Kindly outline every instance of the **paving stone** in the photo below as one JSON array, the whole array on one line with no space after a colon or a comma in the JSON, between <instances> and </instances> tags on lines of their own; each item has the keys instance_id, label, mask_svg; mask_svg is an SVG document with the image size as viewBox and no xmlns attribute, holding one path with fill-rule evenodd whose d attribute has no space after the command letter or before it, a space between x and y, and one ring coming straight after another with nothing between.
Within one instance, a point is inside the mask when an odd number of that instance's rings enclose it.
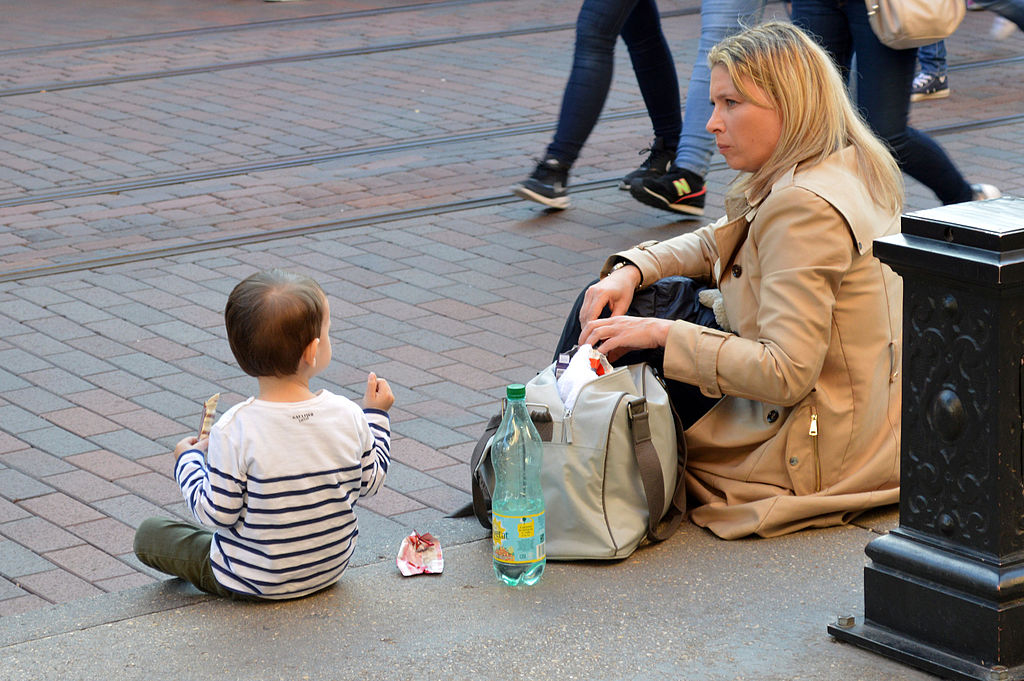
<instances>
[{"instance_id":1,"label":"paving stone","mask_svg":"<svg viewBox=\"0 0 1024 681\"><path fill-rule=\"evenodd\" d=\"M123 477L144 473L147 469L141 465L127 458L106 450L97 450L67 457L67 462L106 480L116 480Z\"/></svg>"},{"instance_id":2,"label":"paving stone","mask_svg":"<svg viewBox=\"0 0 1024 681\"><path fill-rule=\"evenodd\" d=\"M46 519L62 527L69 527L75 524L101 518L102 514L63 493L57 492L47 495L38 496L20 501L19 505L35 515Z\"/></svg>"},{"instance_id":3,"label":"paving stone","mask_svg":"<svg viewBox=\"0 0 1024 681\"><path fill-rule=\"evenodd\" d=\"M76 454L95 449L95 445L88 441L61 428L55 426L22 433L21 438L27 443L40 450L51 454L60 457Z\"/></svg>"},{"instance_id":4,"label":"paving stone","mask_svg":"<svg viewBox=\"0 0 1024 681\"><path fill-rule=\"evenodd\" d=\"M118 424L88 410L82 407L71 407L71 408L54 411L48 411L40 414L45 418L55 424L71 432L86 437L119 429Z\"/></svg>"},{"instance_id":5,"label":"paving stone","mask_svg":"<svg viewBox=\"0 0 1024 681\"><path fill-rule=\"evenodd\" d=\"M139 475L118 479L118 485L160 506L182 501L182 493L176 482L170 476L154 472L150 472Z\"/></svg>"},{"instance_id":6,"label":"paving stone","mask_svg":"<svg viewBox=\"0 0 1024 681\"><path fill-rule=\"evenodd\" d=\"M133 572L122 576L105 579L100 579L93 582L95 586L108 592L115 592L133 588L156 582L156 578L136 572Z\"/></svg>"},{"instance_id":7,"label":"paving stone","mask_svg":"<svg viewBox=\"0 0 1024 681\"><path fill-rule=\"evenodd\" d=\"M0 470L0 496L12 502L18 502L51 493L54 489L18 471L8 468Z\"/></svg>"},{"instance_id":8,"label":"paving stone","mask_svg":"<svg viewBox=\"0 0 1024 681\"><path fill-rule=\"evenodd\" d=\"M103 518L98 520L77 524L70 528L71 532L107 554L118 556L132 551L135 531L132 527L112 518Z\"/></svg>"},{"instance_id":9,"label":"paving stone","mask_svg":"<svg viewBox=\"0 0 1024 681\"><path fill-rule=\"evenodd\" d=\"M61 397L51 392L34 386L5 392L2 388L3 379L0 378L0 393L12 403L30 412L38 414L44 412L68 408L74 405ZM0 371L0 376L4 373Z\"/></svg>"},{"instance_id":10,"label":"paving stone","mask_svg":"<svg viewBox=\"0 0 1024 681\"><path fill-rule=\"evenodd\" d=\"M82 392L70 394L66 396L71 401L99 414L107 416L128 411L136 408L136 404L123 398L112 392L101 389L93 389Z\"/></svg>"},{"instance_id":11,"label":"paving stone","mask_svg":"<svg viewBox=\"0 0 1024 681\"><path fill-rule=\"evenodd\" d=\"M8 579L20 581L24 576L50 570L55 566L44 558L32 551L13 541L7 540L0 540L0 575Z\"/></svg>"},{"instance_id":12,"label":"paving stone","mask_svg":"<svg viewBox=\"0 0 1024 681\"><path fill-rule=\"evenodd\" d=\"M13 433L21 434L27 431L36 430L48 427L49 423L30 412L18 406L12 405L0 407L0 423L4 423L4 430Z\"/></svg>"},{"instance_id":13,"label":"paving stone","mask_svg":"<svg viewBox=\"0 0 1024 681\"><path fill-rule=\"evenodd\" d=\"M18 543L36 553L42 554L46 552L82 544L82 540L57 526L41 518L35 516L11 522L0 524L0 535Z\"/></svg>"},{"instance_id":14,"label":"paving stone","mask_svg":"<svg viewBox=\"0 0 1024 681\"><path fill-rule=\"evenodd\" d=\"M42 478L44 482L73 498L88 503L101 499L117 496L124 493L124 489L94 474L87 471L75 469L69 472L52 475Z\"/></svg>"},{"instance_id":15,"label":"paving stone","mask_svg":"<svg viewBox=\"0 0 1024 681\"><path fill-rule=\"evenodd\" d=\"M131 459L137 459L164 451L164 447L150 439L126 429L119 430L92 436L90 440L104 449ZM94 445L89 449L95 449Z\"/></svg>"},{"instance_id":16,"label":"paving stone","mask_svg":"<svg viewBox=\"0 0 1024 681\"><path fill-rule=\"evenodd\" d=\"M48 360L58 367L84 378L91 375L112 370L115 367L108 362L97 358L78 350L69 352L49 355Z\"/></svg>"},{"instance_id":17,"label":"paving stone","mask_svg":"<svg viewBox=\"0 0 1024 681\"><path fill-rule=\"evenodd\" d=\"M81 545L53 551L43 554L45 558L89 582L122 576L132 573L132 567L88 544Z\"/></svg>"},{"instance_id":18,"label":"paving stone","mask_svg":"<svg viewBox=\"0 0 1024 681\"><path fill-rule=\"evenodd\" d=\"M34 384L59 395L66 395L70 393L80 392L95 388L93 384L74 375L63 369L57 368L51 368L44 370L26 373L21 377Z\"/></svg>"},{"instance_id":19,"label":"paving stone","mask_svg":"<svg viewBox=\"0 0 1024 681\"><path fill-rule=\"evenodd\" d=\"M11 616L20 614L40 609L51 604L33 594L26 594L26 595L3 600L0 600L0 617Z\"/></svg>"},{"instance_id":20,"label":"paving stone","mask_svg":"<svg viewBox=\"0 0 1024 681\"><path fill-rule=\"evenodd\" d=\"M359 499L359 506L384 516L389 517L412 510L415 510L424 506L421 502L416 501L407 496L389 489L385 486L379 490L374 496Z\"/></svg>"},{"instance_id":21,"label":"paving stone","mask_svg":"<svg viewBox=\"0 0 1024 681\"><path fill-rule=\"evenodd\" d=\"M5 523L14 520L30 517L30 514L24 509L5 499L0 498L0 523Z\"/></svg>"},{"instance_id":22,"label":"paving stone","mask_svg":"<svg viewBox=\"0 0 1024 681\"><path fill-rule=\"evenodd\" d=\"M0 455L0 460L6 465L34 478L39 479L51 475L76 470L73 466L59 458L36 449L24 449L18 451Z\"/></svg>"},{"instance_id":23,"label":"paving stone","mask_svg":"<svg viewBox=\"0 0 1024 681\"><path fill-rule=\"evenodd\" d=\"M145 437L153 439L175 435L181 437L190 432L192 428L187 428L176 421L167 418L153 411L146 409L136 409L131 411L124 412L111 416L117 423Z\"/></svg>"},{"instance_id":24,"label":"paving stone","mask_svg":"<svg viewBox=\"0 0 1024 681\"><path fill-rule=\"evenodd\" d=\"M55 569L19 577L18 583L24 588L52 603L64 603L103 593L103 591L65 569Z\"/></svg>"},{"instance_id":25,"label":"paving stone","mask_svg":"<svg viewBox=\"0 0 1024 681\"><path fill-rule=\"evenodd\" d=\"M132 494L126 494L121 496L94 502L93 506L107 515L120 521L134 528L138 528L142 521L150 517L166 517L167 513L158 506Z\"/></svg>"}]
</instances>

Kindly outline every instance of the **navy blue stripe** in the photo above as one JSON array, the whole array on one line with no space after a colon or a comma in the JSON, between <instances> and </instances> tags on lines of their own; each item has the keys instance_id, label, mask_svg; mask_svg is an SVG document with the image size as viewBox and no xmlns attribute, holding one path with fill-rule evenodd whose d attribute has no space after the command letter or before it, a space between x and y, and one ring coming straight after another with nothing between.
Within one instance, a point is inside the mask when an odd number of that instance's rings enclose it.
<instances>
[{"instance_id":1,"label":"navy blue stripe","mask_svg":"<svg viewBox=\"0 0 1024 681\"><path fill-rule=\"evenodd\" d=\"M248 506L248 512L251 514L265 514L269 515L289 513L314 509L336 503L343 503L351 505L350 500L355 489L346 489L343 497L333 497L309 504L278 507L270 507Z\"/></svg>"},{"instance_id":2,"label":"navy blue stripe","mask_svg":"<svg viewBox=\"0 0 1024 681\"><path fill-rule=\"evenodd\" d=\"M241 501L244 496L244 492L237 492L231 491L219 486L212 483L211 480L211 489L221 495L228 497L235 498Z\"/></svg>"},{"instance_id":3,"label":"navy blue stripe","mask_svg":"<svg viewBox=\"0 0 1024 681\"><path fill-rule=\"evenodd\" d=\"M356 469L356 466L348 466L344 467L322 471L316 471L299 474L269 478L261 478L253 476L249 476L249 480L265 484L309 478L320 476L332 476L347 472L351 472Z\"/></svg>"},{"instance_id":4,"label":"navy blue stripe","mask_svg":"<svg viewBox=\"0 0 1024 681\"><path fill-rule=\"evenodd\" d=\"M342 481L332 484L327 484L290 491L270 493L262 493L254 491L250 486L248 492L249 498L266 499L275 499L299 496L304 496L316 492L327 490L337 490L342 489L348 485L353 485L356 481L356 479Z\"/></svg>"},{"instance_id":5,"label":"navy blue stripe","mask_svg":"<svg viewBox=\"0 0 1024 681\"><path fill-rule=\"evenodd\" d=\"M364 408L363 411L364 414L375 414L383 416L386 418L390 418L388 413L389 412L374 408Z\"/></svg>"},{"instance_id":6,"label":"navy blue stripe","mask_svg":"<svg viewBox=\"0 0 1024 681\"><path fill-rule=\"evenodd\" d=\"M266 574L283 575L296 572L329 563L335 561L341 561L342 564L346 563L350 558L345 556L344 552L334 553L324 558L295 566L287 568L268 569L264 567L252 564L237 558L232 562L237 566L243 566L255 571L261 572ZM284 583L286 582L272 582L276 584Z\"/></svg>"},{"instance_id":7,"label":"navy blue stripe","mask_svg":"<svg viewBox=\"0 0 1024 681\"><path fill-rule=\"evenodd\" d=\"M243 527L256 530L269 530L295 528L353 515L354 513L350 507L336 513L318 516L311 519L286 523L256 523L248 522L252 515L247 515L246 519L243 523Z\"/></svg>"},{"instance_id":8,"label":"navy blue stripe","mask_svg":"<svg viewBox=\"0 0 1024 681\"><path fill-rule=\"evenodd\" d=\"M358 529L353 527L353 532L349 532L346 536L332 542L320 544L313 548L305 550L286 553L268 553L256 549L255 545L265 546L280 545L301 541L303 538L293 538L269 541L256 541L241 537L234 527L228 531L243 541L238 541L227 536L220 535L222 542L251 552L271 560L290 558L329 549L341 543L350 541L358 535ZM315 534L309 537L323 536L337 530L332 530ZM353 525L353 523L349 523L336 529L343 530Z\"/></svg>"},{"instance_id":9,"label":"navy blue stripe","mask_svg":"<svg viewBox=\"0 0 1024 681\"><path fill-rule=\"evenodd\" d=\"M389 436L391 431L377 424L371 422L369 424L370 428L381 432Z\"/></svg>"},{"instance_id":10,"label":"navy blue stripe","mask_svg":"<svg viewBox=\"0 0 1024 681\"><path fill-rule=\"evenodd\" d=\"M233 482L242 488L244 485L244 481L229 474L213 466L209 466L208 469L211 473L215 474L225 479Z\"/></svg>"},{"instance_id":11,"label":"navy blue stripe","mask_svg":"<svg viewBox=\"0 0 1024 681\"><path fill-rule=\"evenodd\" d=\"M336 572L340 574L346 568L349 561L345 560L341 565L304 577L276 582L264 581L252 579L247 580L255 584L274 587L289 584L309 582L323 576ZM293 591L305 591L311 588L315 588L314 584L301 589L296 589ZM290 592L278 592L273 595L280 596ZM320 584L326 584L327 580L323 580Z\"/></svg>"}]
</instances>

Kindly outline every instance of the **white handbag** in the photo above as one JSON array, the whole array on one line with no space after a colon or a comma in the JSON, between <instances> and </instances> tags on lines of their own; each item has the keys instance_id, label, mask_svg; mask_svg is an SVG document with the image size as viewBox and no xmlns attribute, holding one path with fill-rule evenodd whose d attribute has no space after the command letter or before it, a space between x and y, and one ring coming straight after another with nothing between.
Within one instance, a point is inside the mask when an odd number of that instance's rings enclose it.
<instances>
[{"instance_id":1,"label":"white handbag","mask_svg":"<svg viewBox=\"0 0 1024 681\"><path fill-rule=\"evenodd\" d=\"M622 366L582 386L571 414L565 414L556 383L553 364L526 384L526 401L544 442L541 480L545 502L546 550L549 559L612 559L628 557L644 540L661 541L675 532L685 511L685 491L682 474L686 449L677 438L677 420L662 381L648 364ZM471 464L474 512L484 527L490 527L490 494L494 487L494 476L490 461L490 444L501 418L499 414L490 421L474 452Z\"/></svg>"},{"instance_id":2,"label":"white handbag","mask_svg":"<svg viewBox=\"0 0 1024 681\"><path fill-rule=\"evenodd\" d=\"M867 5L869 24L880 41L887 46L894 49L909 49L931 44L949 37L957 29L965 14L965 2L961 0L867 0Z\"/></svg>"}]
</instances>

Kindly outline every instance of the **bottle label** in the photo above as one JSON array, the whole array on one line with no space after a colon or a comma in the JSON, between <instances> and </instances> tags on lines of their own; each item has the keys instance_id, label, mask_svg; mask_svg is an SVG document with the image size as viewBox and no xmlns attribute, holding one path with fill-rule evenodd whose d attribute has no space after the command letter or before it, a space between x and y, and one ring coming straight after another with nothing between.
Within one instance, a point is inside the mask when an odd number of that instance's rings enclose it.
<instances>
[{"instance_id":1,"label":"bottle label","mask_svg":"<svg viewBox=\"0 0 1024 681\"><path fill-rule=\"evenodd\" d=\"M545 516L543 511L537 514L508 516L496 513L492 511L493 556L496 561L515 564L532 563L545 559Z\"/></svg>"}]
</instances>

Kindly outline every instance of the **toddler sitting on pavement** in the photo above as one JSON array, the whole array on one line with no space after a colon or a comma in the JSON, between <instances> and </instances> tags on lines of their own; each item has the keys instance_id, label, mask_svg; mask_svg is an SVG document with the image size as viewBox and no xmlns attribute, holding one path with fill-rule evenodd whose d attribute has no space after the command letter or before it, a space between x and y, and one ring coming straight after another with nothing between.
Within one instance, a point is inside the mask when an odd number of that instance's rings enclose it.
<instances>
[{"instance_id":1,"label":"toddler sitting on pavement","mask_svg":"<svg viewBox=\"0 0 1024 681\"><path fill-rule=\"evenodd\" d=\"M308 381L326 368L331 359L329 304L321 288L309 278L278 270L254 274L237 285L229 296L224 315L230 349L244 371L258 379L259 393L228 410L214 425L208 439L185 438L176 445L175 477L195 518L210 529L162 518L147 518L136 531L134 549L142 564L181 578L205 592L227 597L249 599L282 599L303 597L335 583L348 565L358 533L354 506L358 498L375 494L382 486L390 461L390 428L388 412L395 399L386 381L369 373L362 409L347 398L322 390L312 393Z\"/></svg>"}]
</instances>

